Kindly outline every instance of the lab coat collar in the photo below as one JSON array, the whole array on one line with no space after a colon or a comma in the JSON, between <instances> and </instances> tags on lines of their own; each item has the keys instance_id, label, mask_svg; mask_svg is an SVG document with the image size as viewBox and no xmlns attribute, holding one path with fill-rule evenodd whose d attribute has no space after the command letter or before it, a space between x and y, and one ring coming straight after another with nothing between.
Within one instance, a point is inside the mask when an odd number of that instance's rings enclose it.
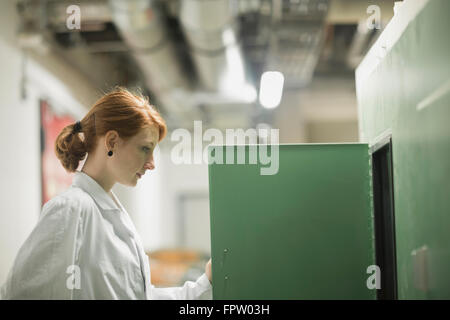
<instances>
[{"instance_id":1,"label":"lab coat collar","mask_svg":"<svg viewBox=\"0 0 450 320\"><path fill-rule=\"evenodd\" d=\"M114 201L107 193L95 180L85 173L80 171L76 171L73 179L72 186L80 188L89 194L103 210L124 210L121 204L111 189L111 193L118 205L115 204Z\"/></svg>"}]
</instances>

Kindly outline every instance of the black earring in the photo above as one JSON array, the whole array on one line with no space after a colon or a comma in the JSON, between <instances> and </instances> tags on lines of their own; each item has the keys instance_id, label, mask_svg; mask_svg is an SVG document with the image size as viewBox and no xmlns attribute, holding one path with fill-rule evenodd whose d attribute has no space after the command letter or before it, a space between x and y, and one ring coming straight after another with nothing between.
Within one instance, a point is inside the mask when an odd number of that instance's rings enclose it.
<instances>
[{"instance_id":1,"label":"black earring","mask_svg":"<svg viewBox=\"0 0 450 320\"><path fill-rule=\"evenodd\" d=\"M110 150L108 153L108 157L109 155L110 157L113 155L113 151Z\"/></svg>"}]
</instances>

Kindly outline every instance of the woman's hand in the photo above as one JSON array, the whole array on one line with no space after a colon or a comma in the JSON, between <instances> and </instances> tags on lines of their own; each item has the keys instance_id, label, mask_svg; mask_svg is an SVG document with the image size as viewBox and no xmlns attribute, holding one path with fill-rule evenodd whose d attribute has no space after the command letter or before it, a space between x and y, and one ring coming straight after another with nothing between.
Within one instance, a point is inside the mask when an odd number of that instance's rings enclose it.
<instances>
[{"instance_id":1,"label":"woman's hand","mask_svg":"<svg viewBox=\"0 0 450 320\"><path fill-rule=\"evenodd\" d=\"M205 267L205 273L207 276L211 284L212 284L212 277L211 264L211 260L210 258Z\"/></svg>"}]
</instances>

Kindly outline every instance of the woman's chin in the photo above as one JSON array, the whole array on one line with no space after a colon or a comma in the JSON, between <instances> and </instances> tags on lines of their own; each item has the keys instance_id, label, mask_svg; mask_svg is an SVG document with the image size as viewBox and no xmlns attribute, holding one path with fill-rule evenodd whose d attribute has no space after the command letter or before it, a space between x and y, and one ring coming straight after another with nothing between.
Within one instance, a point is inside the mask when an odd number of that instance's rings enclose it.
<instances>
[{"instance_id":1,"label":"woman's chin","mask_svg":"<svg viewBox=\"0 0 450 320\"><path fill-rule=\"evenodd\" d=\"M132 179L127 181L119 182L121 184L125 186L133 187L137 185L138 179L136 178L137 179Z\"/></svg>"}]
</instances>

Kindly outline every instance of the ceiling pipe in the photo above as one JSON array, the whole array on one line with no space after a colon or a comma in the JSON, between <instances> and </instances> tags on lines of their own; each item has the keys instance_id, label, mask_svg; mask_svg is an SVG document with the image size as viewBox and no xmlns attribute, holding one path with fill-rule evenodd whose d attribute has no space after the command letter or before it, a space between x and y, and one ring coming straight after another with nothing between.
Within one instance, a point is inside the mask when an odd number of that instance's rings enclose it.
<instances>
[{"instance_id":1,"label":"ceiling pipe","mask_svg":"<svg viewBox=\"0 0 450 320\"><path fill-rule=\"evenodd\" d=\"M198 18L203 20L193 24L193 30L187 32L191 44L196 44L198 49L202 50L203 55L196 52L193 57L200 75L201 81L204 85L201 89L193 88L183 71L181 65L176 57L175 48L167 36L161 13L156 5L156 1L142 0L109 0L113 20L124 40L131 49L134 57L146 78L146 84L157 97L167 112L168 121L181 126L186 125L194 119L202 119L203 115L200 106L207 104L219 104L224 101L232 103L247 103L256 98L256 91L250 86L245 87L245 76L242 55L236 42L232 23L234 18L229 1L211 1L217 3L212 7L204 5L210 1L197 1L204 4L199 6L188 0L183 0L181 4L184 21L189 23ZM208 9L214 9L215 14L212 20L205 17L212 14ZM234 94L229 88L239 90L238 94ZM230 15L224 14L224 8L230 11Z\"/></svg>"},{"instance_id":2,"label":"ceiling pipe","mask_svg":"<svg viewBox=\"0 0 450 320\"><path fill-rule=\"evenodd\" d=\"M182 28L191 48L191 53L202 87L210 91L216 92L249 102L256 98L256 91L246 81L244 61L240 46L237 39L237 26L236 17L239 11L238 4L236 0L213 0L209 1L189 0L182 0L180 4L180 10L179 15Z\"/></svg>"},{"instance_id":3,"label":"ceiling pipe","mask_svg":"<svg viewBox=\"0 0 450 320\"><path fill-rule=\"evenodd\" d=\"M191 90L189 83L176 56L175 49L173 44L166 33L162 15L154 1L144 0L109 0L113 19L120 33L127 45L131 50L133 55L145 77L146 84L157 97L167 111L169 117L195 113L194 106L181 102L180 97Z\"/></svg>"}]
</instances>

